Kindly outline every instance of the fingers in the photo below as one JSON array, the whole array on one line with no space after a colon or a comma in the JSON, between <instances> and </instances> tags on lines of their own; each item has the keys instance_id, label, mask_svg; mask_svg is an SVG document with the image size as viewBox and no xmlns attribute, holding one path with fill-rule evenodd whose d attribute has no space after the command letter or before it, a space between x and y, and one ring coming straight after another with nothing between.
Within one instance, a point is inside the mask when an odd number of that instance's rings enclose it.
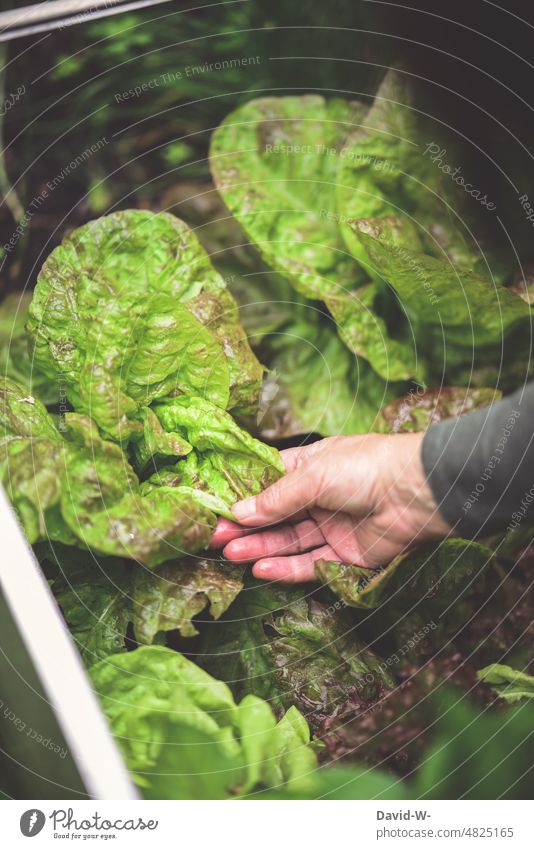
<instances>
[{"instance_id":1,"label":"fingers","mask_svg":"<svg viewBox=\"0 0 534 849\"><path fill-rule=\"evenodd\" d=\"M219 518L210 542L210 548L219 548L223 547L232 540L254 532L254 529L248 530L236 523L223 518ZM292 472L296 469L298 461L305 450L309 450L310 446L304 446L285 449L279 453L284 463L287 473Z\"/></svg>"},{"instance_id":2,"label":"fingers","mask_svg":"<svg viewBox=\"0 0 534 849\"><path fill-rule=\"evenodd\" d=\"M287 475L295 470L300 459L302 457L307 446L303 446L301 447L293 447L280 451L280 456L284 464Z\"/></svg>"},{"instance_id":3,"label":"fingers","mask_svg":"<svg viewBox=\"0 0 534 849\"><path fill-rule=\"evenodd\" d=\"M325 541L322 532L313 520L309 519L294 525L289 525L258 533L251 532L246 536L241 533L237 538L233 536L224 549L224 556L235 562L256 561L262 558L301 553L318 546L324 545Z\"/></svg>"},{"instance_id":4,"label":"fingers","mask_svg":"<svg viewBox=\"0 0 534 849\"><path fill-rule=\"evenodd\" d=\"M260 560L253 566L253 573L256 578L265 580L292 583L308 582L316 580L315 573L315 562L320 559L335 560L340 560L330 546L326 545L304 554L270 558Z\"/></svg>"},{"instance_id":5,"label":"fingers","mask_svg":"<svg viewBox=\"0 0 534 849\"><path fill-rule=\"evenodd\" d=\"M224 518L219 518L211 539L209 547L212 548L221 548L234 539L251 532L243 528L239 525Z\"/></svg>"},{"instance_id":6,"label":"fingers","mask_svg":"<svg viewBox=\"0 0 534 849\"><path fill-rule=\"evenodd\" d=\"M294 520L305 516L307 508L313 506L316 495L318 478L315 464L297 468L266 489L257 496L237 503L232 507L232 511L238 522L246 526L260 526L268 524L277 524L290 518ZM291 457L289 461L290 466L295 458Z\"/></svg>"}]
</instances>

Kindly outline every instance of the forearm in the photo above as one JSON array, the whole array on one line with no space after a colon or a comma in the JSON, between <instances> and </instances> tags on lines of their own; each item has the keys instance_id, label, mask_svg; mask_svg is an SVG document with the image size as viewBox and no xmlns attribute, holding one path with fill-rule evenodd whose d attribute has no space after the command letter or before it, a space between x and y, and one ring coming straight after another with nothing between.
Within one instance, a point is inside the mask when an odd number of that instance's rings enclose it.
<instances>
[{"instance_id":1,"label":"forearm","mask_svg":"<svg viewBox=\"0 0 534 849\"><path fill-rule=\"evenodd\" d=\"M485 535L516 526L521 522L534 522L534 383L488 408L458 419L451 419L433 426L427 431L423 443L423 466L436 502L443 517L456 532L468 538Z\"/></svg>"}]
</instances>

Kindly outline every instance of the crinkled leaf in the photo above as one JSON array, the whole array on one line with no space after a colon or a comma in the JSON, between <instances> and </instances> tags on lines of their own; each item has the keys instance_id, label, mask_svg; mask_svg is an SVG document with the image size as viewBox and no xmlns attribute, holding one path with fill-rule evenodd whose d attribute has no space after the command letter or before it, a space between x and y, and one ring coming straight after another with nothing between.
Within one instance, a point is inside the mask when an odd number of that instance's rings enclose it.
<instances>
[{"instance_id":1,"label":"crinkled leaf","mask_svg":"<svg viewBox=\"0 0 534 849\"><path fill-rule=\"evenodd\" d=\"M247 781L241 792L246 793L258 787L285 787L290 792L314 792L316 784L315 773L317 766L316 757L310 745L310 734L307 722L295 707L291 707L277 724L270 704L253 695L246 695L239 704L237 718L238 731L244 759L247 767Z\"/></svg>"},{"instance_id":2,"label":"crinkled leaf","mask_svg":"<svg viewBox=\"0 0 534 849\"><path fill-rule=\"evenodd\" d=\"M164 213L153 214L145 211L131 210L125 213L118 213L112 222L102 225L103 235L110 239L109 250L115 254L121 245L122 231L125 226L129 228L129 240L134 242L134 253L141 256L147 267L146 276L131 275L131 262L136 258L127 256L126 282L137 294L147 289L164 293L181 302L218 340L223 348L229 375L229 408L251 413L255 408L261 385L263 369L251 350L245 333L240 324L237 306L223 279L213 267L209 257L192 230L180 219ZM107 222L112 215L98 221ZM206 395L214 402L216 397ZM147 272L154 268L154 275Z\"/></svg>"},{"instance_id":3,"label":"crinkled leaf","mask_svg":"<svg viewBox=\"0 0 534 849\"><path fill-rule=\"evenodd\" d=\"M385 76L361 127L355 129L346 142L338 168L337 206L343 226L343 233L352 252L365 266L366 257L361 245L346 225L349 220L381 217L403 211L409 214L425 193L425 181L431 173L428 160L424 159L418 143L418 118L412 107L408 88L397 71L389 71ZM417 247L420 243L417 232L414 228L410 242Z\"/></svg>"},{"instance_id":4,"label":"crinkled leaf","mask_svg":"<svg viewBox=\"0 0 534 849\"><path fill-rule=\"evenodd\" d=\"M178 493L187 498L193 503L212 512L216 515L224 517L232 521L234 517L229 505L236 499L225 500L219 495L202 488L203 482L199 485L189 486L178 483L182 476L180 471L176 472L171 468L169 472L156 473L147 481L141 485L141 491L143 495L156 489L163 491L167 488L170 492Z\"/></svg>"},{"instance_id":5,"label":"crinkled leaf","mask_svg":"<svg viewBox=\"0 0 534 849\"><path fill-rule=\"evenodd\" d=\"M80 255L80 243L87 243L95 251L94 227L87 225L68 237L47 259L40 274L31 306L28 328L33 340L35 361L50 378L61 376L67 386L67 398L77 411L91 415L104 432L116 439L128 440L132 434L142 432L142 424L137 420L140 408L172 391L206 394L223 407L228 403L229 381L226 359L218 341L186 308L169 295L151 291L131 293L124 276L129 268L114 267L113 284L106 274L106 256L96 256L85 266ZM141 255L136 274L143 279L151 270L144 267ZM124 228L124 246L129 257L129 229Z\"/></svg>"},{"instance_id":6,"label":"crinkled leaf","mask_svg":"<svg viewBox=\"0 0 534 849\"><path fill-rule=\"evenodd\" d=\"M189 777L183 774L182 754L186 765L190 764L190 746L195 754L199 753L199 742L206 741L205 752L211 754L216 764L220 756L233 766L228 777L231 785L235 782L234 769L240 767L239 747L231 732L236 708L228 688L205 673L193 663L178 653L164 647L152 646L108 657L90 669L90 674L106 715L129 768L150 797L152 784L160 771L160 759L168 763L167 753L172 752L172 775L167 775L168 791L164 794L168 798L188 798L187 785L202 787L202 766ZM208 776L206 780L208 791L210 787Z\"/></svg>"},{"instance_id":7,"label":"crinkled leaf","mask_svg":"<svg viewBox=\"0 0 534 849\"><path fill-rule=\"evenodd\" d=\"M359 274L358 267L346 251L335 215L335 193L337 164L344 140L354 127L358 126L366 109L361 103L337 99L326 100L317 94L299 97L266 97L250 101L230 114L213 134L210 151L210 164L215 183L226 204L269 265L291 281L298 290L309 297L319 298L353 285Z\"/></svg>"},{"instance_id":8,"label":"crinkled leaf","mask_svg":"<svg viewBox=\"0 0 534 849\"><path fill-rule=\"evenodd\" d=\"M229 509L235 501L247 496L255 495L279 478L284 472L284 466L277 450L259 441L238 426L231 416L203 399L182 397L170 399L154 406L154 410L165 430L180 434L195 448L195 452L173 466L151 476L143 487L143 492L149 492L158 487L176 487L218 513L230 517Z\"/></svg>"},{"instance_id":9,"label":"crinkled leaf","mask_svg":"<svg viewBox=\"0 0 534 849\"><path fill-rule=\"evenodd\" d=\"M162 712L171 712L174 691L178 691L179 698L184 694L197 709L205 714L206 727L214 728L234 724L237 709L230 690L225 683L216 680L195 664L179 653L162 646L140 647L132 652L117 655L92 667L90 673L96 688L104 702L105 711L110 718L122 717L127 724L130 718L135 723L135 709L147 700L154 706L159 702ZM146 751L148 740L139 740L140 751ZM135 749L136 740L126 741Z\"/></svg>"},{"instance_id":10,"label":"crinkled leaf","mask_svg":"<svg viewBox=\"0 0 534 849\"><path fill-rule=\"evenodd\" d=\"M359 642L350 623L335 607L331 609L312 598L306 597L303 591L275 590L252 584L243 592L218 624L207 633L199 662L209 671L215 672L231 685L237 697L252 693L267 700L278 709L295 704L314 725L355 693L369 702L374 700L390 682L387 672L381 670L379 659Z\"/></svg>"},{"instance_id":11,"label":"crinkled leaf","mask_svg":"<svg viewBox=\"0 0 534 849\"><path fill-rule=\"evenodd\" d=\"M184 223L168 214L135 210L110 214L71 233L46 261L41 272L30 309L29 331L32 337L35 361L51 379L60 377L66 383L68 399L78 411L90 414L104 431L119 440L142 432L138 411L155 399L171 393L186 392L204 396L223 408L229 405L244 413L253 411L260 391L262 368L252 353L239 322L238 309L222 278L217 274L195 236Z\"/></svg>"},{"instance_id":12,"label":"crinkled leaf","mask_svg":"<svg viewBox=\"0 0 534 849\"><path fill-rule=\"evenodd\" d=\"M25 327L28 315L28 310L33 294L16 292L6 295L0 305L0 377L8 377L25 387L29 390L28 394L35 395L46 404L56 404L60 402L61 388L57 381L51 381L41 372L31 360L28 345L28 337Z\"/></svg>"},{"instance_id":13,"label":"crinkled leaf","mask_svg":"<svg viewBox=\"0 0 534 849\"><path fill-rule=\"evenodd\" d=\"M69 454L65 446L60 440L41 437L36 439L26 438L14 438L0 447L0 479L15 510L28 540L32 544L49 538L67 544L76 544L77 539L65 521L61 508L64 475L69 466Z\"/></svg>"},{"instance_id":14,"label":"crinkled leaf","mask_svg":"<svg viewBox=\"0 0 534 849\"><path fill-rule=\"evenodd\" d=\"M388 566L375 571L333 561L318 561L316 565L316 576L347 605L360 608L377 608L387 600L392 602L399 608L413 608L416 604L425 603L429 612L444 609L465 592L475 580L480 580L480 576L492 560L493 552L487 547L475 542L453 538L449 538L437 544L425 544L406 554L399 555Z\"/></svg>"},{"instance_id":15,"label":"crinkled leaf","mask_svg":"<svg viewBox=\"0 0 534 849\"><path fill-rule=\"evenodd\" d=\"M192 451L192 446L179 434L165 431L154 412L149 408L144 408L140 416L143 423L143 435L132 443L132 450L135 466L141 473L149 463L155 465L170 458L186 456Z\"/></svg>"},{"instance_id":16,"label":"crinkled leaf","mask_svg":"<svg viewBox=\"0 0 534 849\"><path fill-rule=\"evenodd\" d=\"M270 266L288 278L298 290L309 297L324 299L340 326L341 337L353 352L367 359L380 375L390 380L405 379L417 373L410 345L390 338L381 319L370 314L367 294L351 291L362 277L356 264L347 259L340 228L340 217L335 213L337 172L342 158L342 146L347 135L361 120L367 108L360 104L336 100L325 101L322 97L305 95L301 97L262 98L248 103L232 113L214 133L210 155L212 171L218 188L229 207Z\"/></svg>"},{"instance_id":17,"label":"crinkled leaf","mask_svg":"<svg viewBox=\"0 0 534 849\"><path fill-rule=\"evenodd\" d=\"M186 494L167 490L156 490L144 496L133 493L95 512L82 512L78 507L78 503L65 496L62 505L62 513L66 522L83 544L106 555L132 558L151 568L184 553L193 553L207 548L215 525L215 516L210 510L192 501ZM78 497L84 502L83 492ZM87 470L92 470L89 464Z\"/></svg>"},{"instance_id":18,"label":"crinkled leaf","mask_svg":"<svg viewBox=\"0 0 534 849\"><path fill-rule=\"evenodd\" d=\"M154 406L154 410L166 430L171 430L175 428L186 433L188 441L200 452L211 450L217 450L233 453L254 456L283 473L283 465L276 450L255 439L237 425L230 415L204 399L194 397L188 398L170 398Z\"/></svg>"},{"instance_id":19,"label":"crinkled leaf","mask_svg":"<svg viewBox=\"0 0 534 849\"><path fill-rule=\"evenodd\" d=\"M278 736L277 746L283 780L289 792L307 792L313 794L317 784L316 761L315 755L309 746L310 740L310 729L302 714L292 705L279 721L277 726Z\"/></svg>"},{"instance_id":20,"label":"crinkled leaf","mask_svg":"<svg viewBox=\"0 0 534 849\"><path fill-rule=\"evenodd\" d=\"M241 591L243 585L241 580L244 568L233 564L197 558L190 558L165 564L155 573L140 569L136 571L133 582L134 630L137 641L143 644L151 644L158 633L177 629L185 638L199 633L191 620L206 608L214 619L219 619Z\"/></svg>"},{"instance_id":21,"label":"crinkled leaf","mask_svg":"<svg viewBox=\"0 0 534 849\"><path fill-rule=\"evenodd\" d=\"M375 430L385 433L418 432L427 430L430 426L445 419L464 415L476 409L487 407L500 398L501 394L498 390L487 388L478 388L450 387L435 389L425 389L419 388L385 406L381 411Z\"/></svg>"},{"instance_id":22,"label":"crinkled leaf","mask_svg":"<svg viewBox=\"0 0 534 849\"><path fill-rule=\"evenodd\" d=\"M95 423L88 416L66 414L62 434L57 431L41 403L25 396L22 388L4 379L2 412L6 433L0 474L31 543L48 538L68 544L80 544L106 555L134 558L150 568L184 553L192 553L207 548L216 520L215 512L229 516L230 505L246 494L255 494L281 475L283 466L278 453L241 430L227 413L200 399L174 398L171 403L176 412L177 429L171 425L167 434L152 411L145 413L150 436L162 452L191 450L193 443L203 449L213 441L219 448L207 451L201 460L208 471L207 477L189 473L179 486L161 476L141 487L124 451L115 443L102 439ZM193 463L197 463L197 456L190 453Z\"/></svg>"},{"instance_id":23,"label":"crinkled leaf","mask_svg":"<svg viewBox=\"0 0 534 849\"><path fill-rule=\"evenodd\" d=\"M354 255L368 271L367 245L358 240L348 223L362 219L378 222L386 216L400 216L398 240L405 247L417 251L423 249L439 256L445 254L453 263L471 267L477 263L480 249L462 221L465 193L431 160L429 139L443 138L443 127L432 126L415 101L409 77L398 70L389 70L385 75L362 125L350 135L340 156L337 177L337 210L347 244Z\"/></svg>"},{"instance_id":24,"label":"crinkled leaf","mask_svg":"<svg viewBox=\"0 0 534 849\"><path fill-rule=\"evenodd\" d=\"M137 478L120 446L102 439L94 422L86 416L66 414L64 440L39 402L25 400L20 387L4 380L4 419L9 429L18 428L22 435L11 433L2 446L0 477L31 544L46 539L88 547L103 554L134 558L151 567L182 553L194 552L208 547L216 519L213 512L184 493L161 489L142 495ZM51 435L31 438L25 434L49 431Z\"/></svg>"},{"instance_id":25,"label":"crinkled leaf","mask_svg":"<svg viewBox=\"0 0 534 849\"><path fill-rule=\"evenodd\" d=\"M452 266L449 262L420 253L384 240L380 228L366 221L358 221L355 226L373 268L396 292L408 316L422 332L445 334L446 341L465 346L479 346L498 345L507 334L520 329L528 330L532 311L523 300L509 290L468 270Z\"/></svg>"},{"instance_id":26,"label":"crinkled leaf","mask_svg":"<svg viewBox=\"0 0 534 849\"><path fill-rule=\"evenodd\" d=\"M39 400L28 394L28 390L6 377L0 380L0 479L26 533L28 540L32 544L48 536L67 544L73 543L75 538L64 522L60 508L62 489L61 477L68 465L68 450L45 407Z\"/></svg>"},{"instance_id":27,"label":"crinkled leaf","mask_svg":"<svg viewBox=\"0 0 534 849\"><path fill-rule=\"evenodd\" d=\"M54 581L52 588L85 664L89 666L115 653L126 650L126 633L128 625L133 619L131 596L132 591L130 574L123 565L109 565L104 561L94 562L88 570L82 553L80 566L75 570L69 570Z\"/></svg>"},{"instance_id":28,"label":"crinkled leaf","mask_svg":"<svg viewBox=\"0 0 534 849\"><path fill-rule=\"evenodd\" d=\"M509 703L513 703L525 699L534 699L534 676L513 668L509 666L497 663L493 663L478 672L478 677L485 683L491 686L494 691L502 698Z\"/></svg>"},{"instance_id":29,"label":"crinkled leaf","mask_svg":"<svg viewBox=\"0 0 534 849\"><path fill-rule=\"evenodd\" d=\"M425 371L423 362L418 363L413 341L396 339L391 337L385 323L375 308L376 289L374 284L368 284L350 292L340 292L325 301L336 322L341 339L353 353L366 359L380 376L389 381L405 380L411 377L423 378Z\"/></svg>"},{"instance_id":30,"label":"crinkled leaf","mask_svg":"<svg viewBox=\"0 0 534 849\"><path fill-rule=\"evenodd\" d=\"M14 438L44 438L54 440L60 440L61 436L48 412L40 400L31 394L28 389L7 378L0 378L0 442L4 443Z\"/></svg>"},{"instance_id":31,"label":"crinkled leaf","mask_svg":"<svg viewBox=\"0 0 534 849\"><path fill-rule=\"evenodd\" d=\"M121 365L125 372L127 389L134 399L145 404L173 392L197 394L210 399L223 408L227 406L229 398L229 383L228 366L222 347L208 330L185 307L175 302L171 295L154 295L142 298L137 295L132 297L132 305L142 303L143 313L139 327L134 325L137 344L132 356ZM107 343L104 351L110 349Z\"/></svg>"},{"instance_id":32,"label":"crinkled leaf","mask_svg":"<svg viewBox=\"0 0 534 849\"><path fill-rule=\"evenodd\" d=\"M227 361L230 382L228 408L234 411L234 415L250 415L256 411L264 370L251 349L245 332L240 322L240 317L237 305L232 295L223 285L218 287L206 288L191 299L184 298L184 304L210 331L221 343Z\"/></svg>"},{"instance_id":33,"label":"crinkled leaf","mask_svg":"<svg viewBox=\"0 0 534 849\"><path fill-rule=\"evenodd\" d=\"M273 454L273 465L268 465L261 457L233 452L226 454L220 450L214 450L191 455L183 461L179 462L168 471L152 476L149 481L194 490L200 501L204 498L216 499L220 504L215 511L232 519L229 508L237 500L257 494L280 476L280 459Z\"/></svg>"},{"instance_id":34,"label":"crinkled leaf","mask_svg":"<svg viewBox=\"0 0 534 849\"><path fill-rule=\"evenodd\" d=\"M402 384L387 384L361 359L356 359L342 343L331 325L303 319L296 324L289 325L283 334L275 335L271 342L272 354L268 359L271 372L265 382L260 402L260 412L258 416L258 430L264 438L275 439L313 432L326 436L342 433L364 433L373 429L379 409L396 391L401 390Z\"/></svg>"},{"instance_id":35,"label":"crinkled leaf","mask_svg":"<svg viewBox=\"0 0 534 849\"><path fill-rule=\"evenodd\" d=\"M211 511L191 502L187 496L177 492L160 490L141 495L136 477L120 447L113 443L102 440L91 420L76 416L67 416L69 438L78 442L76 449L70 456L61 504L62 514L70 528L85 545L104 554L133 558L148 566L153 567L179 554L197 551L207 547L215 522L215 516Z\"/></svg>"}]
</instances>

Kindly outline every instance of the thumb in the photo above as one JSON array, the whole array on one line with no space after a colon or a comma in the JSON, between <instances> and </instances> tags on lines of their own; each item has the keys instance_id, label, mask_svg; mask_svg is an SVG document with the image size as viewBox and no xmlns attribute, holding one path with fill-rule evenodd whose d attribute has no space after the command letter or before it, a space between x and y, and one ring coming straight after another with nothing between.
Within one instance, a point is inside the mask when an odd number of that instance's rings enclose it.
<instances>
[{"instance_id":1,"label":"thumb","mask_svg":"<svg viewBox=\"0 0 534 849\"><path fill-rule=\"evenodd\" d=\"M237 521L242 525L253 526L268 524L274 524L290 518L298 518L298 513L304 513L316 504L317 480L317 475L312 465L298 468L276 482L257 496L240 501L233 506L232 511Z\"/></svg>"}]
</instances>

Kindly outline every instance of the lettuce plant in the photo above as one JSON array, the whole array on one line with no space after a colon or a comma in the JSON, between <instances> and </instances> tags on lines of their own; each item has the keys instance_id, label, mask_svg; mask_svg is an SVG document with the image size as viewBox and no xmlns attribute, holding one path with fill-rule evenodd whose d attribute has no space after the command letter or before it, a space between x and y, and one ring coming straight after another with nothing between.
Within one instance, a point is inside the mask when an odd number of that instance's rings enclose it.
<instances>
[{"instance_id":1,"label":"lettuce plant","mask_svg":"<svg viewBox=\"0 0 534 849\"><path fill-rule=\"evenodd\" d=\"M289 791L301 792L313 789L313 773L316 767L316 757L309 744L309 732L305 719L292 707L278 723L267 703L250 694L237 705L228 687L212 678L200 668L182 655L162 646L153 646L110 657L92 667L89 673L131 772L147 798L229 798L250 793L256 789L287 787Z\"/></svg>"},{"instance_id":2,"label":"lettuce plant","mask_svg":"<svg viewBox=\"0 0 534 849\"><path fill-rule=\"evenodd\" d=\"M511 765L504 728L515 746L531 722L532 614L528 597L531 530L476 543L456 538L418 548L371 572L349 563L318 562L314 587L290 588L261 584L208 550L218 515L231 519L234 501L257 494L285 473L276 442L312 434L417 432L442 419L488 405L528 377L531 306L520 294L504 258L488 240L459 186L427 156L428 141L444 131L418 112L401 72L388 72L372 104L314 95L260 98L241 105L213 133L210 160L214 180L224 201L263 261L222 277L188 225L170 214L133 210L112 213L75 230L47 257L31 299L10 297L0 308L0 479L43 566L131 773L147 798L407 798L492 794L482 750L507 766L496 782L499 796L524 791L528 754ZM463 702L468 691L477 708Z\"/></svg>"},{"instance_id":3,"label":"lettuce plant","mask_svg":"<svg viewBox=\"0 0 534 849\"><path fill-rule=\"evenodd\" d=\"M227 117L213 135L210 158L214 180L227 205L269 265L284 276L305 297L323 300L334 320L343 341L358 358L368 361L375 374L375 382L415 379L421 383L457 378L468 361L471 365L471 379L478 380L478 371L509 386L514 377L500 372L504 344L509 368L515 359L523 365L528 352L531 310L516 292L502 285L508 273L502 257L490 249L479 220L472 226L472 209L466 209L466 193L425 156L428 138L443 137L443 129L425 120L412 101L402 73L389 71L370 106L311 96L264 98L244 104Z\"/></svg>"},{"instance_id":4,"label":"lettuce plant","mask_svg":"<svg viewBox=\"0 0 534 849\"><path fill-rule=\"evenodd\" d=\"M134 558L151 567L182 554L206 549L218 514L229 515L229 507L239 497L255 494L284 472L278 453L241 429L226 408L244 416L257 407L262 370L239 323L236 304L190 229L173 216L132 211L110 215L75 231L46 260L29 309L28 330L32 358L47 377L66 386L64 402L76 412L64 414L57 427L41 403L8 379L4 381L3 410L7 431L20 438L5 446L4 478L32 543L46 538L68 544L81 544L100 554ZM154 472L145 484L137 477L148 472Z\"/></svg>"},{"instance_id":5,"label":"lettuce plant","mask_svg":"<svg viewBox=\"0 0 534 849\"><path fill-rule=\"evenodd\" d=\"M43 266L31 305L28 326L35 363L51 378L61 378L67 384L69 402L80 412L88 413L110 437L125 442L143 431L141 413L152 401L174 393L200 395L223 409L255 410L263 370L251 351L239 322L235 303L192 231L183 222L167 214L133 210L111 214L76 230L54 250Z\"/></svg>"}]
</instances>

